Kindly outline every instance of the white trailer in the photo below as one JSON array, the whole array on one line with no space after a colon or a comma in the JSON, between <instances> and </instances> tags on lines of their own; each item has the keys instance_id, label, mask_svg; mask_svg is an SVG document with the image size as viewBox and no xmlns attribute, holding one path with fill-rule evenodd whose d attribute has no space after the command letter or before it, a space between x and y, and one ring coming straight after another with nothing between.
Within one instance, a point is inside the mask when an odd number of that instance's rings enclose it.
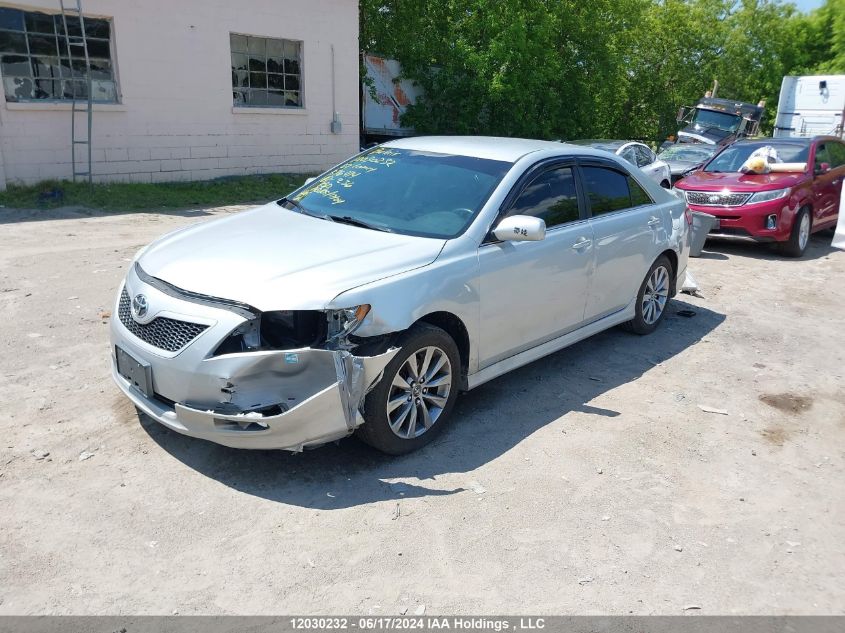
<instances>
[{"instance_id":1,"label":"white trailer","mask_svg":"<svg viewBox=\"0 0 845 633\"><path fill-rule=\"evenodd\" d=\"M845 120L845 75L819 75L815 76L785 76L782 83L773 137L808 137L819 135L843 136L843 120Z\"/></svg>"},{"instance_id":2,"label":"white trailer","mask_svg":"<svg viewBox=\"0 0 845 633\"><path fill-rule=\"evenodd\" d=\"M401 67L398 61L384 58L370 54L363 54L363 62L368 80L362 87L362 132L367 135L404 137L413 135L414 129L401 126L401 117L408 105L413 104L422 93L421 88L409 80L401 78ZM374 99L368 83L374 88Z\"/></svg>"}]
</instances>

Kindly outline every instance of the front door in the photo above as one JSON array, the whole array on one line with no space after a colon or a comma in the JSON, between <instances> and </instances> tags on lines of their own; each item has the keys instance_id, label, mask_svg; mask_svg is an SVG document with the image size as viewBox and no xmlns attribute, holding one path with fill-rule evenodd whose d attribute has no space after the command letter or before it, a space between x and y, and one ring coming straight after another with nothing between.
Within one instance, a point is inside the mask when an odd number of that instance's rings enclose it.
<instances>
[{"instance_id":1,"label":"front door","mask_svg":"<svg viewBox=\"0 0 845 633\"><path fill-rule=\"evenodd\" d=\"M844 167L836 167L832 155L838 153L838 148L833 147L835 141L819 143L816 148L813 167L814 171L813 190L813 226L829 224L836 219L840 198ZM828 171L822 172L822 164L828 165Z\"/></svg>"},{"instance_id":2,"label":"front door","mask_svg":"<svg viewBox=\"0 0 845 633\"><path fill-rule=\"evenodd\" d=\"M552 339L576 328L583 322L593 256L593 236L578 194L574 163L558 164L538 169L529 179L497 221L512 215L527 215L543 218L547 227L545 239L534 242L488 241L479 246L480 292L480 368L486 366Z\"/></svg>"},{"instance_id":3,"label":"front door","mask_svg":"<svg viewBox=\"0 0 845 633\"><path fill-rule=\"evenodd\" d=\"M833 197L832 203L825 214L823 220L830 225L836 222L841 211L840 207L842 196L842 190L845 185L845 143L838 141L827 141L826 144L827 157L829 161L830 170L826 175L819 177L829 182L830 193Z\"/></svg>"}]
</instances>

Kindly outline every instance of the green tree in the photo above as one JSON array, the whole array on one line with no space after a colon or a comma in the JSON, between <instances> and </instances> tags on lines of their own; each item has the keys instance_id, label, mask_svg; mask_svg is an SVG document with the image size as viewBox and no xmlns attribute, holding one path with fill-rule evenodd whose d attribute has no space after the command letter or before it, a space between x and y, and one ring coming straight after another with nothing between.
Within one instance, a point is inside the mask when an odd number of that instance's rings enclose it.
<instances>
[{"instance_id":1,"label":"green tree","mask_svg":"<svg viewBox=\"0 0 845 633\"><path fill-rule=\"evenodd\" d=\"M845 0L831 0L811 14L800 14L792 4L771 0L388 0L361 0L361 48L401 61L404 75L420 84L426 94L406 113L404 122L422 133L486 134L546 138L610 137L660 139L677 130L677 107L694 104L717 78L721 84L720 95L750 102L767 99L771 121L783 75L812 72L845 72Z\"/></svg>"}]
</instances>

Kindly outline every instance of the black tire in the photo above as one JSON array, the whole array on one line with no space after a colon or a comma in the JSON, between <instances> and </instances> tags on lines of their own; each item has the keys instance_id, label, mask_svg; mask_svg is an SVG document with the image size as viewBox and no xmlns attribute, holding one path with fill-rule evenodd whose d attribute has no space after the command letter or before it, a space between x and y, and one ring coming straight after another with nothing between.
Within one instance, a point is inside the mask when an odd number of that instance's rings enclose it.
<instances>
[{"instance_id":1,"label":"black tire","mask_svg":"<svg viewBox=\"0 0 845 633\"><path fill-rule=\"evenodd\" d=\"M789 257L793 257L797 258L803 256L809 243L812 230L812 217L808 208L804 207L796 214L794 219L790 237L787 241L779 243L780 252ZM801 224L805 216L809 224L806 240L802 247Z\"/></svg>"},{"instance_id":2,"label":"black tire","mask_svg":"<svg viewBox=\"0 0 845 633\"><path fill-rule=\"evenodd\" d=\"M635 317L623 325L626 330L641 335L650 334L657 328L665 316L672 293L671 291L674 272L672 264L665 255L660 255L649 269L638 290L635 307L636 311ZM667 284L665 302L656 319L652 321L644 315L644 298L649 281L660 267L665 271Z\"/></svg>"},{"instance_id":3,"label":"black tire","mask_svg":"<svg viewBox=\"0 0 845 633\"><path fill-rule=\"evenodd\" d=\"M426 323L418 323L403 334L397 342L400 350L387 366L381 379L365 398L363 410L364 422L355 433L362 441L387 454L400 455L414 451L430 443L442 430L448 421L459 391L461 366L460 356L454 340L442 329ZM441 351L448 360L451 377L448 394L442 407L435 407L427 399L421 404L400 405L397 417L406 406L410 407L409 417L414 416L415 425L418 416L422 416L423 407L432 416L431 410L439 409L435 421L419 435L412 437L401 437L391 427L387 409L388 399L401 400L403 390L392 383L411 356L417 354L416 362L421 362L424 358L426 348L435 348ZM420 393L416 402L428 397ZM404 424L399 427L400 432L405 428ZM437 397L432 388L432 395ZM424 404L429 402L430 408Z\"/></svg>"}]
</instances>

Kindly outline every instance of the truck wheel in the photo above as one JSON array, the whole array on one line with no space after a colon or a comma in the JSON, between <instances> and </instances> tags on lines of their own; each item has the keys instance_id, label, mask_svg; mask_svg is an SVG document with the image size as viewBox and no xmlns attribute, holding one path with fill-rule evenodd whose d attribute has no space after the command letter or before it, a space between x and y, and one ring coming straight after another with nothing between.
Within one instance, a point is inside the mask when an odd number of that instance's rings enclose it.
<instances>
[{"instance_id":1,"label":"truck wheel","mask_svg":"<svg viewBox=\"0 0 845 633\"><path fill-rule=\"evenodd\" d=\"M642 335L649 334L657 328L664 317L670 294L673 267L666 256L662 255L654 261L643 281L636 296L635 317L623 325L626 330Z\"/></svg>"},{"instance_id":2,"label":"truck wheel","mask_svg":"<svg viewBox=\"0 0 845 633\"><path fill-rule=\"evenodd\" d=\"M456 344L444 330L426 323L417 323L399 339L400 351L385 368L382 378L365 398L363 413L365 422L356 432L361 440L383 452L394 455L406 454L430 443L443 428L448 419L458 394L461 363Z\"/></svg>"},{"instance_id":3,"label":"truck wheel","mask_svg":"<svg viewBox=\"0 0 845 633\"><path fill-rule=\"evenodd\" d=\"M790 257L801 257L806 250L808 244L812 226L812 222L809 209L804 206L798 213L794 219L790 237L787 241L780 244L780 249L783 254Z\"/></svg>"}]
</instances>

